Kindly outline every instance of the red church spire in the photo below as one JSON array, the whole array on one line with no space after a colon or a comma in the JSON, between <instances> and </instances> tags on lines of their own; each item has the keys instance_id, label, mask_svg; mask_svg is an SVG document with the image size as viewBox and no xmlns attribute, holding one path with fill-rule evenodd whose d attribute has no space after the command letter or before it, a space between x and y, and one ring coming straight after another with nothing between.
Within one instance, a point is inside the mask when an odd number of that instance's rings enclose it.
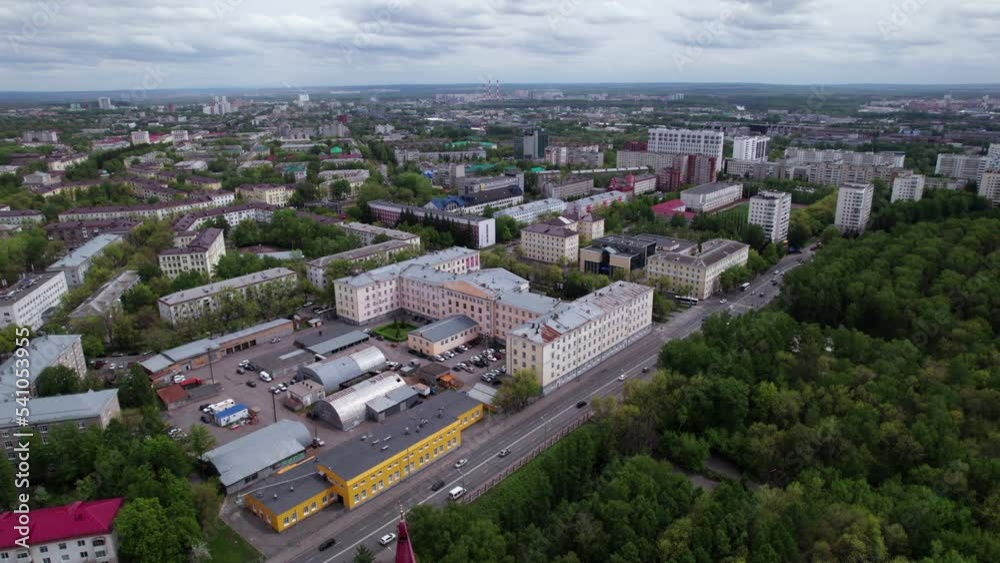
<instances>
[{"instance_id":1,"label":"red church spire","mask_svg":"<svg viewBox=\"0 0 1000 563\"><path fill-rule=\"evenodd\" d=\"M395 563L417 563L410 540L405 518L405 514L401 505L400 507L400 520L398 526L398 539L396 547L396 552Z\"/></svg>"}]
</instances>

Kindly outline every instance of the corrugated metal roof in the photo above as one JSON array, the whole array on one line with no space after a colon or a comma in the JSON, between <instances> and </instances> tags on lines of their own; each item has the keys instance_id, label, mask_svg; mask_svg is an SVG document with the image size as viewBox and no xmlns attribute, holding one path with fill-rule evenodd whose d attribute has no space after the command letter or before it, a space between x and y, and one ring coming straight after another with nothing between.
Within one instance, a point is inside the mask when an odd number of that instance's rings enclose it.
<instances>
[{"instance_id":1,"label":"corrugated metal roof","mask_svg":"<svg viewBox=\"0 0 1000 563\"><path fill-rule=\"evenodd\" d=\"M346 430L357 426L364 420L366 413L366 403L378 397L383 396L395 389L406 386L402 378L393 372L387 372L328 396L324 400L341 427Z\"/></svg>"},{"instance_id":2,"label":"corrugated metal roof","mask_svg":"<svg viewBox=\"0 0 1000 563\"><path fill-rule=\"evenodd\" d=\"M350 355L309 364L300 368L300 375L323 385L327 393L336 393L342 384L367 372L376 370L385 365L386 360L381 351L374 347L368 347Z\"/></svg>"},{"instance_id":3,"label":"corrugated metal roof","mask_svg":"<svg viewBox=\"0 0 1000 563\"><path fill-rule=\"evenodd\" d=\"M33 424L73 420L100 416L110 402L117 398L118 388L99 391L89 391L85 393L31 399L30 404L31 420ZM0 426L14 421L18 404L13 401L0 402Z\"/></svg>"},{"instance_id":4,"label":"corrugated metal roof","mask_svg":"<svg viewBox=\"0 0 1000 563\"><path fill-rule=\"evenodd\" d=\"M205 453L203 459L213 464L220 475L220 482L227 487L236 483L255 473L303 451L312 441L312 436L307 427L301 422L288 420L280 420L276 423L266 427Z\"/></svg>"},{"instance_id":5,"label":"corrugated metal roof","mask_svg":"<svg viewBox=\"0 0 1000 563\"><path fill-rule=\"evenodd\" d=\"M440 320L413 331L410 333L415 335L420 336L432 342L437 342L460 333L469 329L479 326L474 320L464 315L457 315Z\"/></svg>"}]
</instances>

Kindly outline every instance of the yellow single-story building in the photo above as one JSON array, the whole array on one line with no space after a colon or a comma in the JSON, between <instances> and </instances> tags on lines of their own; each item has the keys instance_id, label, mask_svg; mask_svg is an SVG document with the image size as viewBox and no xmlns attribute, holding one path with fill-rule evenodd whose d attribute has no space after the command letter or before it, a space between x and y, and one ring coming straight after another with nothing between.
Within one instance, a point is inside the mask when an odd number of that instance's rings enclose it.
<instances>
[{"instance_id":1,"label":"yellow single-story building","mask_svg":"<svg viewBox=\"0 0 1000 563\"><path fill-rule=\"evenodd\" d=\"M417 350L429 356L434 356L453 349L461 345L474 340L480 336L480 327L474 320L464 315L457 315L434 322L409 333L407 345L412 350Z\"/></svg>"}]
</instances>

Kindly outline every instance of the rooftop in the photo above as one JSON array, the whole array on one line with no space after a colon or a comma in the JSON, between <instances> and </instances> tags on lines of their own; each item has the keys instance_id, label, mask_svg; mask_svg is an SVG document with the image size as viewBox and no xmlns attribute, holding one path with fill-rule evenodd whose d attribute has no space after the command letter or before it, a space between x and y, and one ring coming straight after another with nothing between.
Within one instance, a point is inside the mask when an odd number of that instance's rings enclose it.
<instances>
[{"instance_id":1,"label":"rooftop","mask_svg":"<svg viewBox=\"0 0 1000 563\"><path fill-rule=\"evenodd\" d=\"M31 340L27 349L27 356L32 360L27 368L29 381L33 382L44 369L52 364L69 349L81 343L81 335L46 335L48 336L37 337ZM17 358L12 356L0 366L0 399L6 400L16 392L15 384L16 380L15 375Z\"/></svg>"},{"instance_id":2,"label":"rooftop","mask_svg":"<svg viewBox=\"0 0 1000 563\"><path fill-rule=\"evenodd\" d=\"M575 236L579 236L577 231L574 230L562 225L553 225L551 221L534 224L523 228L521 232L528 232L536 234L565 238Z\"/></svg>"},{"instance_id":3,"label":"rooftop","mask_svg":"<svg viewBox=\"0 0 1000 563\"><path fill-rule=\"evenodd\" d=\"M331 484L317 466L317 459L313 458L304 461L279 473L274 474L263 480L248 494L254 497L274 514L278 516L307 500L331 488Z\"/></svg>"},{"instance_id":4,"label":"rooftop","mask_svg":"<svg viewBox=\"0 0 1000 563\"><path fill-rule=\"evenodd\" d=\"M319 463L344 480L351 480L372 468L382 461L403 452L426 437L435 433L455 422L460 415L474 408L479 403L464 394L453 392L444 392L388 420L379 426L376 434L365 440L355 437L328 450L320 456ZM371 442L378 439L376 445ZM384 445L390 446L383 450Z\"/></svg>"},{"instance_id":5,"label":"rooftop","mask_svg":"<svg viewBox=\"0 0 1000 563\"><path fill-rule=\"evenodd\" d=\"M359 261L367 259L374 256L378 256L383 253L406 249L414 247L410 243L404 240L391 240L366 246L319 258L306 263L311 266L323 268L328 264L336 260Z\"/></svg>"},{"instance_id":6,"label":"rooftop","mask_svg":"<svg viewBox=\"0 0 1000 563\"><path fill-rule=\"evenodd\" d=\"M498 303L512 306L539 314L543 314L551 310L560 303L559 299L554 298L525 291L509 291L501 294L498 298Z\"/></svg>"},{"instance_id":7,"label":"rooftop","mask_svg":"<svg viewBox=\"0 0 1000 563\"><path fill-rule=\"evenodd\" d=\"M158 300L168 306L174 306L199 299L226 291L234 291L259 284L296 276L295 272L287 268L279 267L201 286L167 295Z\"/></svg>"},{"instance_id":8,"label":"rooftop","mask_svg":"<svg viewBox=\"0 0 1000 563\"><path fill-rule=\"evenodd\" d=\"M124 270L102 286L92 295L72 312L68 317L73 318L81 318L92 315L104 315L117 303L125 293L140 281L140 277L137 271L131 270Z\"/></svg>"},{"instance_id":9,"label":"rooftop","mask_svg":"<svg viewBox=\"0 0 1000 563\"><path fill-rule=\"evenodd\" d=\"M6 287L0 294L0 303L13 302L19 301L30 295L39 287L43 285L55 277L62 276L65 280L65 273L61 271L56 272L47 272L32 276L26 276L13 285Z\"/></svg>"},{"instance_id":10,"label":"rooftop","mask_svg":"<svg viewBox=\"0 0 1000 563\"><path fill-rule=\"evenodd\" d=\"M671 260L678 263L700 267L708 267L725 259L733 254L741 252L749 248L749 245L740 242L724 239L714 239L701 243L700 253L697 246L674 252L665 252L658 255L665 260Z\"/></svg>"},{"instance_id":11,"label":"rooftop","mask_svg":"<svg viewBox=\"0 0 1000 563\"><path fill-rule=\"evenodd\" d=\"M464 315L456 315L431 323L411 332L410 334L422 337L431 342L438 342L448 337L456 335L466 330L479 326L474 320Z\"/></svg>"},{"instance_id":12,"label":"rooftop","mask_svg":"<svg viewBox=\"0 0 1000 563\"><path fill-rule=\"evenodd\" d=\"M292 322L286 319L277 319L218 337L197 340L162 352L141 362L142 366L153 374L174 363L203 355L210 349L222 348L224 344L248 337L260 332L283 326Z\"/></svg>"},{"instance_id":13,"label":"rooftop","mask_svg":"<svg viewBox=\"0 0 1000 563\"><path fill-rule=\"evenodd\" d=\"M712 183L702 184L698 186L685 190L681 193L696 195L710 194L719 191L728 189L739 185L742 189L742 184L729 182L714 182Z\"/></svg>"},{"instance_id":14,"label":"rooftop","mask_svg":"<svg viewBox=\"0 0 1000 563\"><path fill-rule=\"evenodd\" d=\"M446 262L479 255L478 251L460 247L451 247L451 248L431 253L415 258L369 271L356 276L338 279L337 282L353 286L364 286L374 282L397 278L408 269L414 267L421 267L434 268Z\"/></svg>"},{"instance_id":15,"label":"rooftop","mask_svg":"<svg viewBox=\"0 0 1000 563\"><path fill-rule=\"evenodd\" d=\"M649 287L629 282L619 281L570 303L563 303L539 318L513 329L509 334L541 343L546 343L602 317L615 310L623 307L646 293L654 291Z\"/></svg>"},{"instance_id":16,"label":"rooftop","mask_svg":"<svg viewBox=\"0 0 1000 563\"><path fill-rule=\"evenodd\" d=\"M108 233L103 233L91 239L84 244L61 259L49 266L48 270L52 271L70 268L77 268L105 250L108 246L122 239L120 235Z\"/></svg>"},{"instance_id":17,"label":"rooftop","mask_svg":"<svg viewBox=\"0 0 1000 563\"><path fill-rule=\"evenodd\" d=\"M109 403L117 397L118 389L109 389L100 391L89 391L84 393L30 399L32 424L43 423L50 423L99 417ZM0 403L0 426L13 425L18 404L5 396Z\"/></svg>"},{"instance_id":18,"label":"rooftop","mask_svg":"<svg viewBox=\"0 0 1000 563\"><path fill-rule=\"evenodd\" d=\"M68 505L43 509L35 508L31 512L28 536L28 541L31 547L58 541L111 533L113 522L125 498L114 498L88 502L78 501ZM15 529L19 516L11 512L5 512L0 515L0 549L10 549L16 547L15 541L22 536Z\"/></svg>"},{"instance_id":19,"label":"rooftop","mask_svg":"<svg viewBox=\"0 0 1000 563\"><path fill-rule=\"evenodd\" d=\"M255 431L205 453L203 459L213 464L220 475L220 482L227 487L239 482L251 475L303 451L313 440L308 428L301 422L289 420L279 420L278 422Z\"/></svg>"}]
</instances>

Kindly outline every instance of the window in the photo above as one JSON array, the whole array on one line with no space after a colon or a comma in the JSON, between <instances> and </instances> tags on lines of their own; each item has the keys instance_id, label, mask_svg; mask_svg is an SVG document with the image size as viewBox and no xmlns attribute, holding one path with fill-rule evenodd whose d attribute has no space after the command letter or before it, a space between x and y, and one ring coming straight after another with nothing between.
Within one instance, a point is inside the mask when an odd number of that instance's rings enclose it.
<instances>
[{"instance_id":1,"label":"window","mask_svg":"<svg viewBox=\"0 0 1000 563\"><path fill-rule=\"evenodd\" d=\"M99 558L103 558L107 557L107 552L103 550L100 550L95 552L95 557L101 559Z\"/></svg>"},{"instance_id":2,"label":"window","mask_svg":"<svg viewBox=\"0 0 1000 563\"><path fill-rule=\"evenodd\" d=\"M106 542L107 541L103 538L97 538L93 540L92 545L96 547L97 546L104 546Z\"/></svg>"},{"instance_id":3,"label":"window","mask_svg":"<svg viewBox=\"0 0 1000 563\"><path fill-rule=\"evenodd\" d=\"M67 548L67 544L65 543L61 543L57 545L60 550L64 550Z\"/></svg>"},{"instance_id":4,"label":"window","mask_svg":"<svg viewBox=\"0 0 1000 563\"><path fill-rule=\"evenodd\" d=\"M77 542L77 546L80 547L86 546L86 540L78 540Z\"/></svg>"},{"instance_id":5,"label":"window","mask_svg":"<svg viewBox=\"0 0 1000 563\"><path fill-rule=\"evenodd\" d=\"M48 551L48 547L46 546L42 546L39 548L39 552L42 553L47 553Z\"/></svg>"},{"instance_id":6,"label":"window","mask_svg":"<svg viewBox=\"0 0 1000 563\"><path fill-rule=\"evenodd\" d=\"M85 560L86 559L88 558L89 554L87 551L81 551L80 554L80 558Z\"/></svg>"},{"instance_id":7,"label":"window","mask_svg":"<svg viewBox=\"0 0 1000 563\"><path fill-rule=\"evenodd\" d=\"M61 560L64 561L68 561L70 560L70 556L68 554L64 554L61 556Z\"/></svg>"}]
</instances>

